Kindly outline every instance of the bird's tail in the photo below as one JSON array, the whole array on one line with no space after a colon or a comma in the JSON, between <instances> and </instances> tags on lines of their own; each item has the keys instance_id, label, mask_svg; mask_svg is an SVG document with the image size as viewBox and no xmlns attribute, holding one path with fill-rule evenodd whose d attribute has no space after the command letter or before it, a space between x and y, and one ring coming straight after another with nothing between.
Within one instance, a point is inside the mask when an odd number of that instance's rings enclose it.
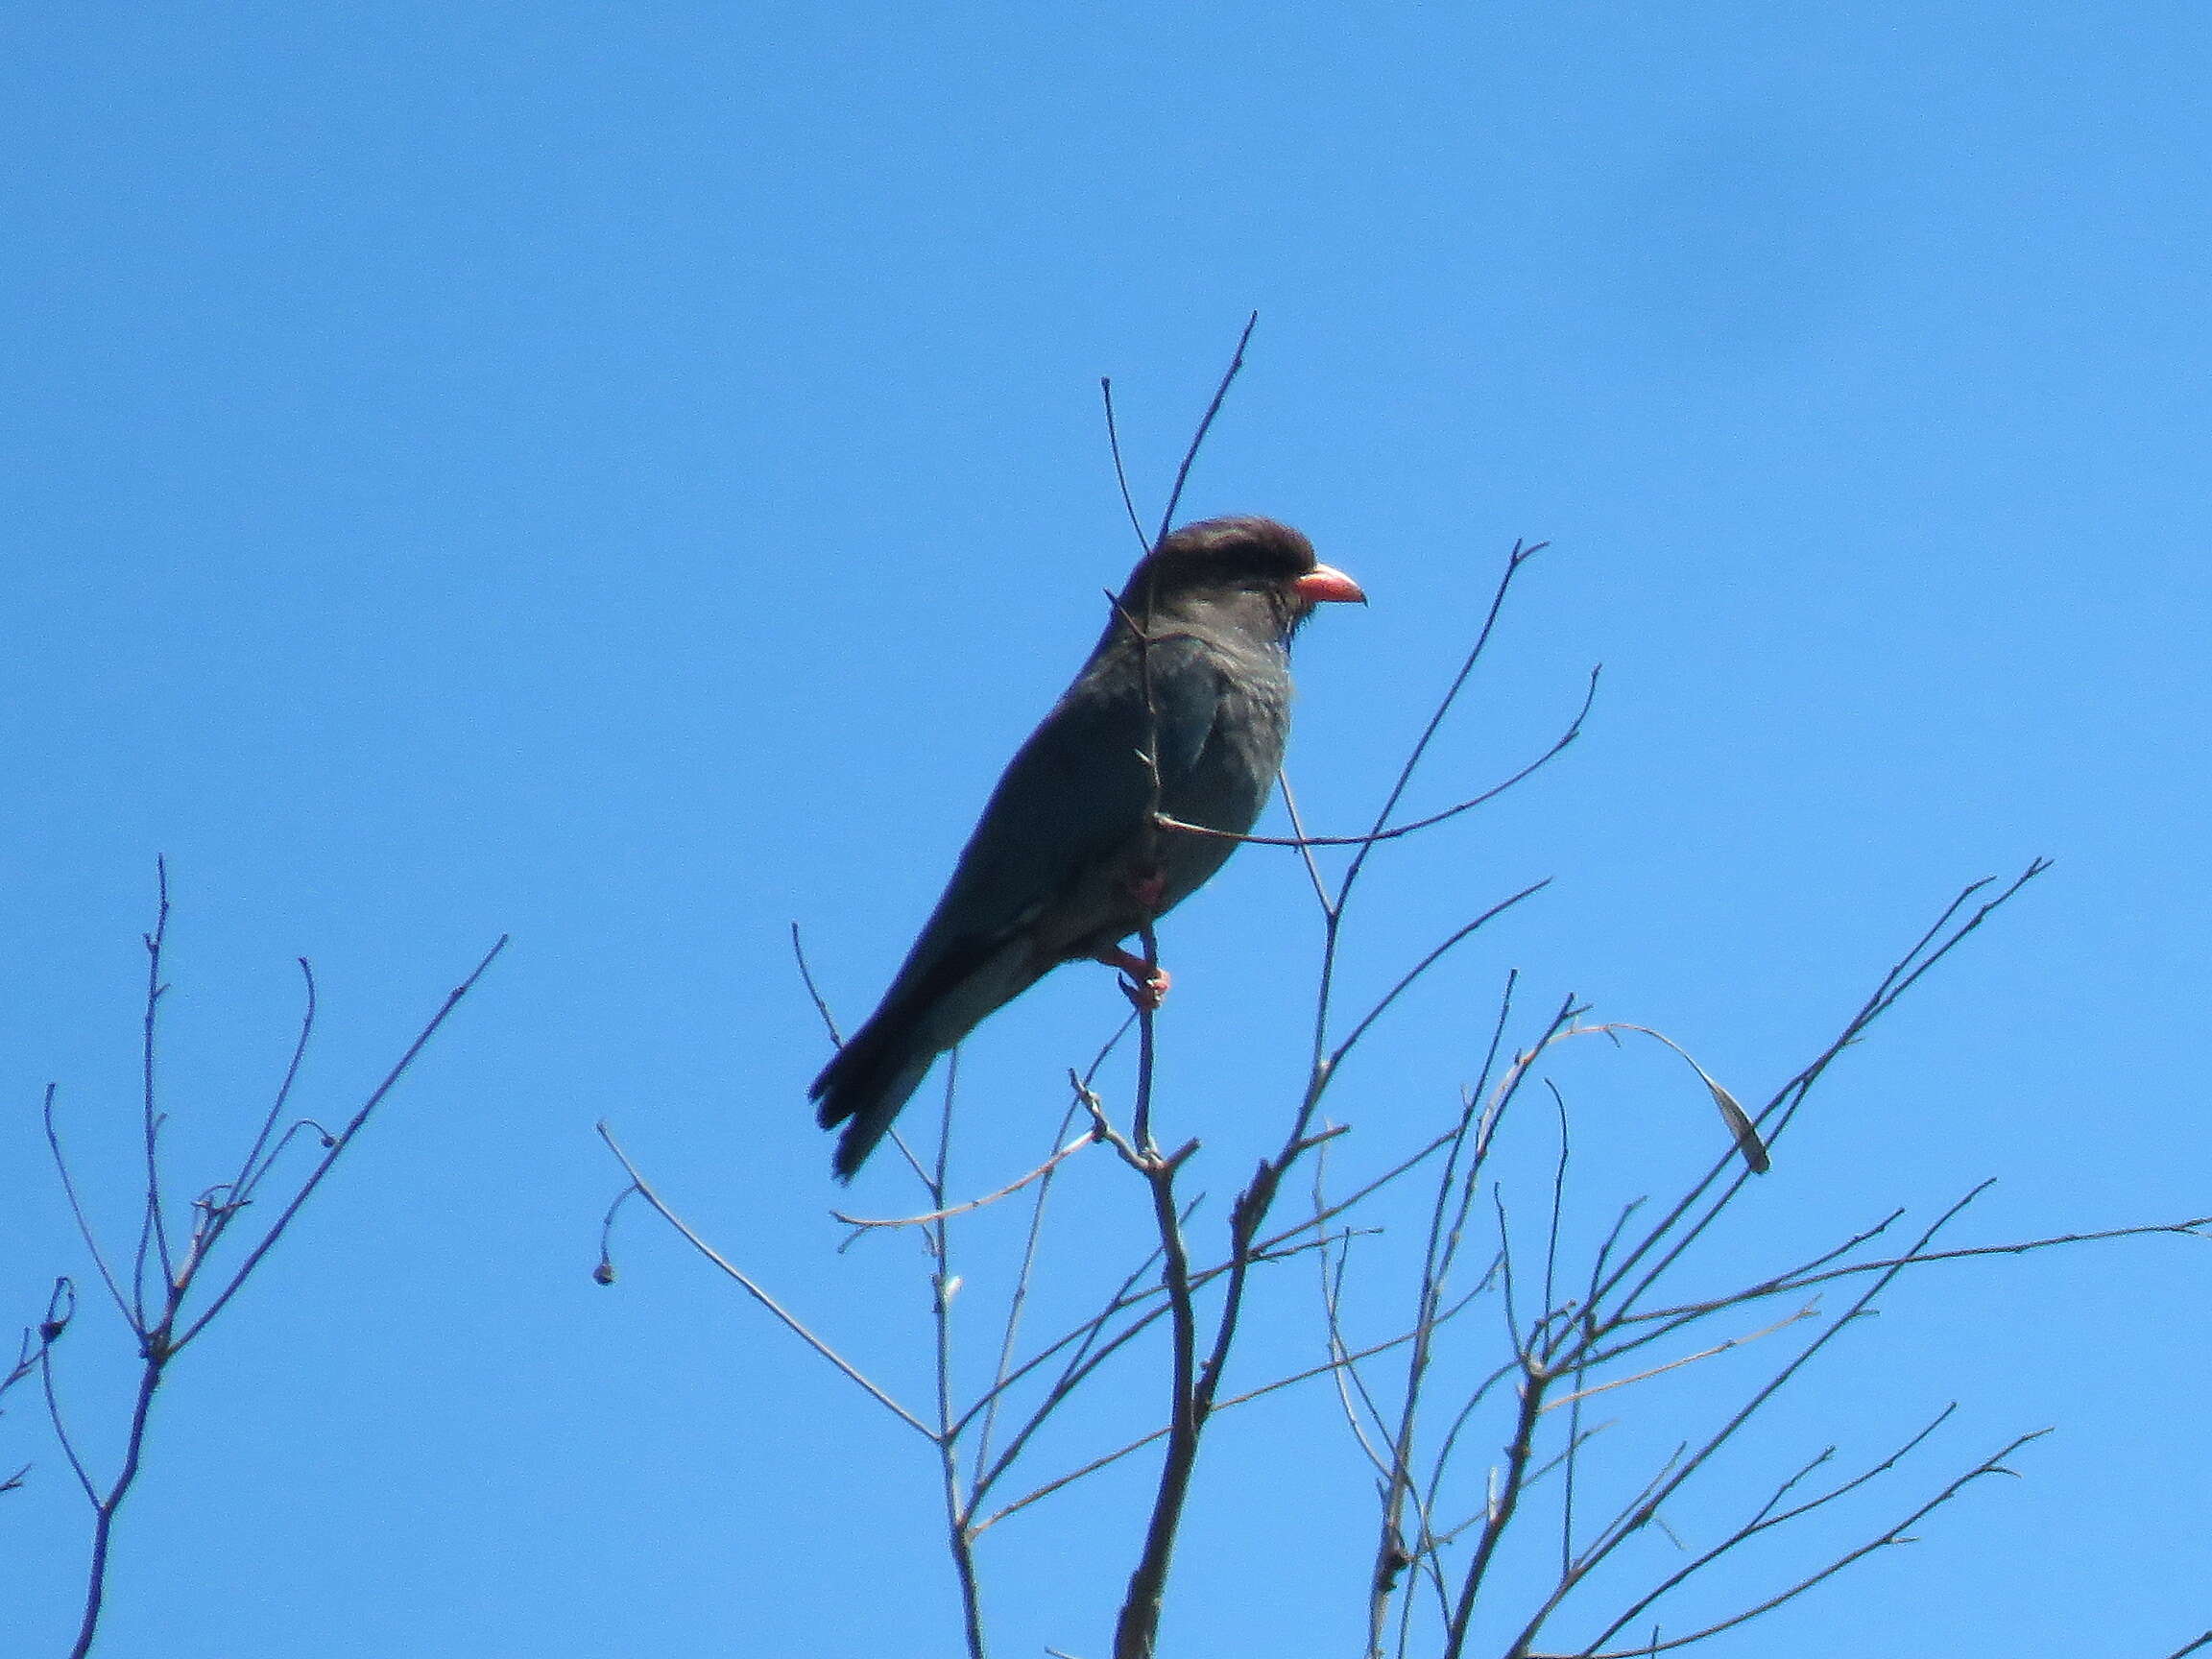
<instances>
[{"instance_id":1,"label":"bird's tail","mask_svg":"<svg viewBox=\"0 0 2212 1659\"><path fill-rule=\"evenodd\" d=\"M832 1160L837 1176L849 1180L889 1130L894 1118L920 1084L937 1056L958 1045L980 1021L1035 982L1050 962L1039 963L1024 939L1018 938L944 951L920 974L904 971L874 1016L845 1044L815 1081L809 1093L818 1103L817 1120L825 1128L847 1124Z\"/></svg>"},{"instance_id":2,"label":"bird's tail","mask_svg":"<svg viewBox=\"0 0 2212 1659\"><path fill-rule=\"evenodd\" d=\"M910 1022L888 1022L879 1017L861 1028L839 1051L812 1085L809 1095L818 1102L817 1120L824 1129L846 1124L834 1153L833 1168L840 1180L850 1180L888 1132L896 1117L922 1081L940 1050L920 1038Z\"/></svg>"}]
</instances>

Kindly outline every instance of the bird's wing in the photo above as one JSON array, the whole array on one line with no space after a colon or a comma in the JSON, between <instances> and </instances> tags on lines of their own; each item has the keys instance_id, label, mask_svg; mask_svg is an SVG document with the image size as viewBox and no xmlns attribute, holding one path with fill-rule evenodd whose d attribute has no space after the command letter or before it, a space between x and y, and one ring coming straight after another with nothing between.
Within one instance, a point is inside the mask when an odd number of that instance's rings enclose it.
<instances>
[{"instance_id":1,"label":"bird's wing","mask_svg":"<svg viewBox=\"0 0 2212 1659\"><path fill-rule=\"evenodd\" d=\"M1066 945L1113 921L1112 913L1089 914L1102 900L1097 879L1142 834L1152 801L1152 779L1140 752L1149 738L1160 757L1162 794L1169 794L1203 754L1223 703L1221 671L1200 640L1172 637L1152 642L1141 674L1132 645L1119 652L1110 638L1014 757L995 789L944 894L876 1012L826 1068L811 1089L824 1127L851 1118L835 1159L839 1172L850 1176L878 1142L933 1059L1054 966Z\"/></svg>"},{"instance_id":2,"label":"bird's wing","mask_svg":"<svg viewBox=\"0 0 2212 1659\"><path fill-rule=\"evenodd\" d=\"M1172 794L1206 747L1222 706L1222 672L1204 642L1174 635L1151 642L1141 677L1133 644L1110 640L1009 762L938 904L886 997L886 1002L948 987L1026 932L1050 904L1071 892L1088 871L1124 852L1142 831L1152 802L1151 778L1141 755L1149 737L1159 757L1163 794ZM1025 978L998 998L1003 1001L1031 981ZM1154 715L1146 716L1146 680Z\"/></svg>"}]
</instances>

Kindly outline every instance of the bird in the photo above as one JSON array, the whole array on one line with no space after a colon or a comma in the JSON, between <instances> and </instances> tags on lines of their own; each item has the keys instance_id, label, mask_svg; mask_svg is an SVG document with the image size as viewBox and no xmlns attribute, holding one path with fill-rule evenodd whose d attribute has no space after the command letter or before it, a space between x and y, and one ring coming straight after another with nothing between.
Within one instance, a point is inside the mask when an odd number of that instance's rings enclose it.
<instances>
[{"instance_id":1,"label":"bird","mask_svg":"<svg viewBox=\"0 0 2212 1659\"><path fill-rule=\"evenodd\" d=\"M1140 562L1114 603L1103 636L1069 687L1015 755L995 787L940 899L874 1013L838 1050L809 1088L823 1129L844 1126L831 1162L841 1181L854 1176L940 1054L959 1044L978 1023L1062 964L1090 958L1123 971L1132 998L1156 1007L1168 978L1123 945L1210 879L1251 829L1271 792L1289 731L1289 640L1319 603L1366 601L1357 581L1319 561L1307 536L1269 517L1238 515L1190 523L1162 538ZM1218 832L1202 835L1162 825L1163 818Z\"/></svg>"}]
</instances>

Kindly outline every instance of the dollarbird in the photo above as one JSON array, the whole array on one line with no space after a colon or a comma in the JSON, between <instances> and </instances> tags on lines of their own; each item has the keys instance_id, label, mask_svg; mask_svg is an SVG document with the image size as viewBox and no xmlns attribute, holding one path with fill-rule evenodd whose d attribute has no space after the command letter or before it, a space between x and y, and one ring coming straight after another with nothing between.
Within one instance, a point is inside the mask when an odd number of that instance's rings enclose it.
<instances>
[{"instance_id":1,"label":"dollarbird","mask_svg":"<svg viewBox=\"0 0 2212 1659\"><path fill-rule=\"evenodd\" d=\"M1226 517L1190 524L1166 537L1137 565L1116 602L1102 637L1070 686L1007 765L930 916L876 1010L840 1048L809 1089L824 1129L845 1125L832 1160L836 1175L849 1181L882 1139L937 1057L1060 963L1094 959L1130 974L1132 996L1156 1006L1167 977L1127 951L1124 943L1212 878L1261 814L1285 752L1291 696L1287 646L1317 604L1365 600L1353 579L1319 562L1306 535L1264 517ZM1205 836L1159 825L1159 816L1226 833Z\"/></svg>"}]
</instances>

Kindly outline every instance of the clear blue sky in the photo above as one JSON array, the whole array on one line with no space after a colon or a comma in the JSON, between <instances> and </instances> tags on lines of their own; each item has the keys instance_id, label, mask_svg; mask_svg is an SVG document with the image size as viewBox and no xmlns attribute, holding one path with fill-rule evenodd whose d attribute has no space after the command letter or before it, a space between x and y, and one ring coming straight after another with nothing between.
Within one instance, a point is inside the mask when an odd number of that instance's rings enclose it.
<instances>
[{"instance_id":1,"label":"clear blue sky","mask_svg":"<svg viewBox=\"0 0 2212 1659\"><path fill-rule=\"evenodd\" d=\"M1150 509L1246 311L1262 324L1187 506L1293 521L1373 596L1303 637L1293 773L1317 825L1351 828L1455 661L1514 537L1553 541L1419 800L1441 805L1540 748L1604 661L1588 738L1535 784L1385 866L1351 972L1370 988L1458 919L1541 876L1557 881L1400 1017L1335 1105L1375 1159L1451 1109L1503 974L1665 1030L1748 1098L1787 1078L1960 884L2049 854L2056 867L1846 1064L1760 1191L1745 1248L1778 1250L1999 1178L1968 1234L1988 1239L2212 1211L2201 1059L2212 1016L2206 454L2212 450L2212 24L2200 7L2062 4L1280 6L437 5L19 9L0 30L0 501L8 573L0 624L0 1312L33 1319L54 1272L84 1272L36 1128L50 1079L111 1226L128 1219L133 1024L156 853L177 887L170 1074L179 1186L210 1182L281 1069L299 954L318 965L327 1024L305 1106L336 1114L497 934L517 943L258 1281L163 1392L150 1471L119 1536L112 1657L950 1653L954 1623L926 1459L638 1216L613 1291L589 1283L598 1214L620 1182L590 1128L604 1115L705 1230L904 1387L922 1268L894 1243L836 1256L826 1146L803 1102L824 1041L787 963L794 918L847 1019L865 1012L928 905L998 767L1080 659L1132 554L1096 419L1096 376L1116 376L1137 491ZM2173 1239L1933 1275L1899 1290L1745 1467L1788 1466L1831 1440L1870 1455L1953 1398L1964 1407L1914 1485L2047 1422L2060 1430L1896 1551L1721 1652L2165 1654L2212 1623L2204 1247ZM1176 1653L1349 1652L1363 1565L1293 1519L1309 1500L1364 1540L1367 1485L1322 1407L1238 1422L1167 1632ZM1228 1190L1279 1118L1314 930L1288 857L1249 850L1168 927L1180 1115ZM974 1045L967 1185L1026 1166L1066 1063L1114 1016L1105 972L1064 973ZM1127 1518L1044 1507L991 1558L1005 1653L1102 1652ZM0 1506L12 1653L62 1649L84 1521L32 1401L10 1400L0 1463L37 1468ZM1656 1058L1570 1067L1594 1179L1629 1185L1716 1127ZM102 1457L114 1411L93 1308L70 1339L74 1409ZM895 1210L912 1194L873 1168L854 1202Z\"/></svg>"}]
</instances>

